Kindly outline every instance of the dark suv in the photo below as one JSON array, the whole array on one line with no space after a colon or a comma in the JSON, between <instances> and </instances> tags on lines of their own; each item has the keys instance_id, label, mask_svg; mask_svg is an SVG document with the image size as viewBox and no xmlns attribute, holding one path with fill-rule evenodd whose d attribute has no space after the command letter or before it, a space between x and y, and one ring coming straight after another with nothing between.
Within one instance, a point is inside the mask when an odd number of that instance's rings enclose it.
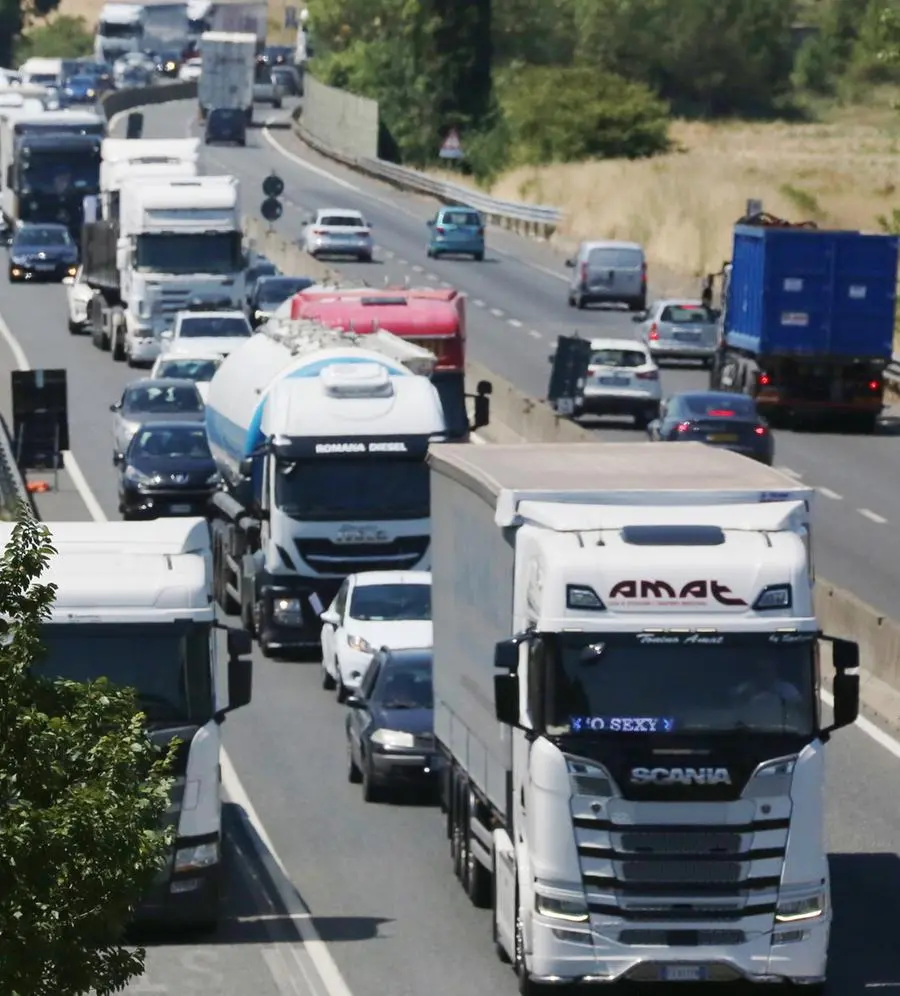
<instances>
[{"instance_id":1,"label":"dark suv","mask_svg":"<svg viewBox=\"0 0 900 996\"><path fill-rule=\"evenodd\" d=\"M242 146L246 146L246 115L242 110L235 108L214 108L207 115L204 140L207 145L218 143L232 143Z\"/></svg>"}]
</instances>

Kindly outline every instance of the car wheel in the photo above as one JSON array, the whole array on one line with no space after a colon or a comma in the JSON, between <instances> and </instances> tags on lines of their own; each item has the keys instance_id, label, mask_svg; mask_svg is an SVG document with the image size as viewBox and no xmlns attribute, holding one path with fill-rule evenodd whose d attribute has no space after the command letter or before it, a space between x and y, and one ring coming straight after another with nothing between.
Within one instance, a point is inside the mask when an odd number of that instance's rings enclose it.
<instances>
[{"instance_id":1,"label":"car wheel","mask_svg":"<svg viewBox=\"0 0 900 996\"><path fill-rule=\"evenodd\" d=\"M335 680L326 668L323 659L322 666L322 688L327 691L333 691L335 688Z\"/></svg>"},{"instance_id":2,"label":"car wheel","mask_svg":"<svg viewBox=\"0 0 900 996\"><path fill-rule=\"evenodd\" d=\"M628 307L631 312L640 312L646 310L646 298L642 298L629 302Z\"/></svg>"},{"instance_id":3,"label":"car wheel","mask_svg":"<svg viewBox=\"0 0 900 996\"><path fill-rule=\"evenodd\" d=\"M427 248L429 249L426 249L426 257L429 258L433 258L433 252L431 248Z\"/></svg>"},{"instance_id":4,"label":"car wheel","mask_svg":"<svg viewBox=\"0 0 900 996\"><path fill-rule=\"evenodd\" d=\"M82 330L82 326L78 323L74 322L70 319L68 321L68 330L70 334L79 334Z\"/></svg>"},{"instance_id":5,"label":"car wheel","mask_svg":"<svg viewBox=\"0 0 900 996\"><path fill-rule=\"evenodd\" d=\"M363 779L362 772L354 760L351 740L348 734L347 742L348 760L347 776L348 780L351 784L360 784Z\"/></svg>"},{"instance_id":6,"label":"car wheel","mask_svg":"<svg viewBox=\"0 0 900 996\"><path fill-rule=\"evenodd\" d=\"M339 664L336 662L335 671L337 676L335 680L334 686L336 694L336 699L339 705L345 703L348 696L348 691L344 685L341 676Z\"/></svg>"},{"instance_id":7,"label":"car wheel","mask_svg":"<svg viewBox=\"0 0 900 996\"><path fill-rule=\"evenodd\" d=\"M367 254L360 254L358 258L359 262L364 263L372 263L373 259L372 254L365 253Z\"/></svg>"},{"instance_id":8,"label":"car wheel","mask_svg":"<svg viewBox=\"0 0 900 996\"><path fill-rule=\"evenodd\" d=\"M484 251L473 253L473 257L476 262L483 262L485 257Z\"/></svg>"},{"instance_id":9,"label":"car wheel","mask_svg":"<svg viewBox=\"0 0 900 996\"><path fill-rule=\"evenodd\" d=\"M382 790L375 780L372 772L370 763L363 759L363 763L361 775L363 800L368 803L378 803L382 797Z\"/></svg>"},{"instance_id":10,"label":"car wheel","mask_svg":"<svg viewBox=\"0 0 900 996\"><path fill-rule=\"evenodd\" d=\"M580 294L575 296L574 301L574 305L576 309L581 310L585 310L587 303L584 297Z\"/></svg>"}]
</instances>

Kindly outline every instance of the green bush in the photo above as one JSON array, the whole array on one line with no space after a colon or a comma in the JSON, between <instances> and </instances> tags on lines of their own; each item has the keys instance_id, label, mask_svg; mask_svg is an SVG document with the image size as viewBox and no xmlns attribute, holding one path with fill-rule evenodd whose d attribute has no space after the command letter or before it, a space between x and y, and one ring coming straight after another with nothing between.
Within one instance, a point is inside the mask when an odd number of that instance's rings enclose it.
<instances>
[{"instance_id":1,"label":"green bush","mask_svg":"<svg viewBox=\"0 0 900 996\"><path fill-rule=\"evenodd\" d=\"M60 16L52 21L32 28L18 39L15 52L15 57L17 65L32 57L78 58L89 55L93 52L93 36L84 17Z\"/></svg>"},{"instance_id":2,"label":"green bush","mask_svg":"<svg viewBox=\"0 0 900 996\"><path fill-rule=\"evenodd\" d=\"M532 165L614 157L642 158L664 151L668 148L669 107L642 84L629 82L616 75L582 67L523 67L506 72L498 81L499 97L508 129L515 163Z\"/></svg>"}]
</instances>

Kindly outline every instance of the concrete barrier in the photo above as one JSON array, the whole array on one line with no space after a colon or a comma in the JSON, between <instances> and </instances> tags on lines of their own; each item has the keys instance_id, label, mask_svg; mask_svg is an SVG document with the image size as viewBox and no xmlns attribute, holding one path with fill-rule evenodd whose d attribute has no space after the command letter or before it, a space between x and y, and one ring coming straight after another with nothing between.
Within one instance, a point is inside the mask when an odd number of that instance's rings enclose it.
<instances>
[{"instance_id":1,"label":"concrete barrier","mask_svg":"<svg viewBox=\"0 0 900 996\"><path fill-rule=\"evenodd\" d=\"M324 84L308 73L304 77L303 130L323 146L357 159L378 159L379 111L377 102Z\"/></svg>"},{"instance_id":2,"label":"concrete barrier","mask_svg":"<svg viewBox=\"0 0 900 996\"><path fill-rule=\"evenodd\" d=\"M104 95L100 102L107 120L124 111L148 105L197 98L197 85L196 81L161 84L149 87L124 89L112 91Z\"/></svg>"}]
</instances>

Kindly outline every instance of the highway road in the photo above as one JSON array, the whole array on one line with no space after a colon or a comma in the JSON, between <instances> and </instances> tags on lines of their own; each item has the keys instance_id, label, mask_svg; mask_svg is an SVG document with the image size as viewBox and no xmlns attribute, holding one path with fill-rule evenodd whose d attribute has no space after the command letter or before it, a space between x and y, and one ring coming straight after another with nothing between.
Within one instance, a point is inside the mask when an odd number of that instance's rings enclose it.
<instances>
[{"instance_id":1,"label":"highway road","mask_svg":"<svg viewBox=\"0 0 900 996\"><path fill-rule=\"evenodd\" d=\"M551 247L504 232L490 232L488 257L482 264L453 260L433 261L425 258L426 220L433 215L434 203L425 198L408 195L353 172L312 152L287 129L273 127L251 132L248 148L217 147L204 149L206 171L230 173L241 177L246 210L258 214L262 179L274 169L285 179L285 213L276 227L287 238L299 236L302 219L320 207L346 206L361 209L372 224L378 247L375 263L335 265L349 277L380 285L385 281L454 285L470 295L470 356L537 398L545 395L549 371L548 356L559 332L633 336L636 328L627 312L616 309L593 309L579 313L567 308L563 258ZM876 436L781 431L776 434L776 463L818 490L817 530L818 570L830 580L850 590L885 613L900 619L900 529L900 497L895 489L900 472L900 409L888 411ZM188 102L150 107L145 112L145 137L180 137L196 133L195 105ZM666 394L707 386L707 375L694 366L663 370L663 387ZM612 419L593 423L607 439L630 440L637 435L627 421ZM651 272L651 290L658 295L683 291L676 276Z\"/></svg>"},{"instance_id":2,"label":"highway road","mask_svg":"<svg viewBox=\"0 0 900 996\"><path fill-rule=\"evenodd\" d=\"M129 991L151 993L219 992L226 996L308 994L315 996L459 996L460 992L514 996L515 979L493 956L488 912L472 910L453 877L442 819L435 808L410 799L368 807L346 777L343 711L321 686L319 665L268 661L256 655L254 702L226 722L225 784L234 805L227 815L232 858L227 919L217 939L154 937L146 976ZM831 743L826 799L836 914L832 945L830 991L835 996L861 996L876 988L900 988L900 954L894 936L900 909L900 825L894 800L900 797L900 745L869 722L839 733ZM9 371L26 360L34 367L64 367L68 370L73 473L63 476L63 494L40 499L43 512L71 518L117 518L108 405L136 374L92 348L89 339L67 333L63 288L8 285L0 257L0 396L9 410ZM440 275L486 301L473 317L471 337L474 357L523 384L545 369L549 335L570 320L558 280L533 268L554 263L541 247L498 236L492 264L440 264ZM428 207L373 187L382 202L402 204L405 214L277 156L262 133L253 134L254 148L209 153L254 185L276 164L288 183L293 201L308 208L335 202L361 206L373 216L384 262L361 270L401 277L405 261L425 266L423 246L415 232ZM821 503L818 543L821 570L837 580L838 535L854 523L874 529L876 540L854 557L871 558L892 536L890 525L864 521L847 499ZM889 437L867 440L810 437L805 443L822 449L823 473L839 460L824 461L830 445L844 457L865 443L889 445ZM190 108L168 108L165 122L182 120L166 134L185 134ZM583 319L597 328L628 327L602 312ZM674 374L667 382L672 389L691 382L691 374ZM332 168L336 178L362 189L361 182ZM504 323L506 314L528 321L522 329ZM782 434L779 441L792 440L800 453L805 439ZM608 428L609 438L629 438L629 433ZM162 117L147 114L148 133ZM504 318L491 317L489 306L505 312ZM545 338L529 344L532 328ZM297 219L289 210L284 230Z\"/></svg>"},{"instance_id":3,"label":"highway road","mask_svg":"<svg viewBox=\"0 0 900 996\"><path fill-rule=\"evenodd\" d=\"M408 799L399 804L365 805L358 787L347 783L342 708L321 687L319 664L268 661L256 654L254 702L225 723L225 785L234 804L227 814L231 859L227 917L218 938L150 937L147 975L129 989L134 993L182 994L202 991L231 996L383 996L458 996L463 992L513 996L517 990L511 971L496 960L491 943L489 914L470 907L452 875L443 820L435 807ZM832 996L862 996L874 988L900 988L900 953L894 940L900 909L900 823L895 800L900 798L900 745L869 723L837 734L830 747L826 803L836 911L831 964ZM66 367L69 376L74 474L63 477L63 494L40 498L41 512L71 518L117 518L108 404L136 374L66 331L63 288L7 285L4 267L0 276L0 331L0 387L7 413L9 373L23 357L34 367Z\"/></svg>"}]
</instances>

